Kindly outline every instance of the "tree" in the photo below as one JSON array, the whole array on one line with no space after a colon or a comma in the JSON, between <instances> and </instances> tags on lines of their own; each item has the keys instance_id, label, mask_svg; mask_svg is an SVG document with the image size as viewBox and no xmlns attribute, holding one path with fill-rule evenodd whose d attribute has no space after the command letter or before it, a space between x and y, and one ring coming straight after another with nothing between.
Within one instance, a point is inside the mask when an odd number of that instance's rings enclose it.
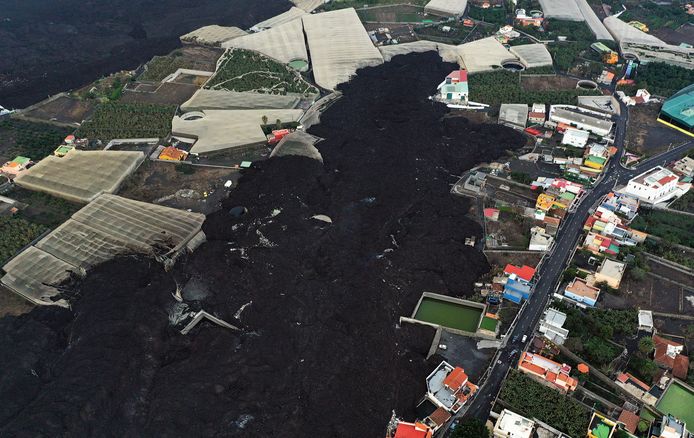
<instances>
[{"instance_id":1,"label":"tree","mask_svg":"<svg viewBox=\"0 0 694 438\"><path fill-rule=\"evenodd\" d=\"M262 121L263 125L267 125L268 119L269 118L265 115L262 116Z\"/></svg>"},{"instance_id":2,"label":"tree","mask_svg":"<svg viewBox=\"0 0 694 438\"><path fill-rule=\"evenodd\" d=\"M640 352L646 357L654 350L655 346L653 341L652 338L648 337L642 337L639 341L638 347Z\"/></svg>"},{"instance_id":3,"label":"tree","mask_svg":"<svg viewBox=\"0 0 694 438\"><path fill-rule=\"evenodd\" d=\"M645 279L646 274L645 270L637 266L634 266L630 271L630 278L637 281L641 281Z\"/></svg>"},{"instance_id":4,"label":"tree","mask_svg":"<svg viewBox=\"0 0 694 438\"><path fill-rule=\"evenodd\" d=\"M282 123L280 119L277 119L276 122L276 129L282 129Z\"/></svg>"},{"instance_id":5,"label":"tree","mask_svg":"<svg viewBox=\"0 0 694 438\"><path fill-rule=\"evenodd\" d=\"M489 431L486 426L484 422L478 419L473 418L473 419L464 420L457 425L451 435L452 438L489 438Z\"/></svg>"},{"instance_id":6,"label":"tree","mask_svg":"<svg viewBox=\"0 0 694 438\"><path fill-rule=\"evenodd\" d=\"M648 430L649 426L648 422L645 420L640 420L637 427L639 432L643 434L644 433Z\"/></svg>"},{"instance_id":7,"label":"tree","mask_svg":"<svg viewBox=\"0 0 694 438\"><path fill-rule=\"evenodd\" d=\"M575 353L579 353L583 352L584 347L582 342L580 338L576 337L570 337L565 341L564 345L567 349Z\"/></svg>"}]
</instances>

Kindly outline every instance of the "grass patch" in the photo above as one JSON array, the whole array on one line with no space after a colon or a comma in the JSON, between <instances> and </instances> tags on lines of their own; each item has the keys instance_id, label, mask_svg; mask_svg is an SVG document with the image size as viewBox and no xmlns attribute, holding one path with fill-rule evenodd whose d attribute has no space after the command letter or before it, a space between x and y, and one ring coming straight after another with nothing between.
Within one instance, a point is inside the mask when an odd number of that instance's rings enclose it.
<instances>
[{"instance_id":1,"label":"grass patch","mask_svg":"<svg viewBox=\"0 0 694 438\"><path fill-rule=\"evenodd\" d=\"M11 159L18 155L25 156L37 161L51 154L62 142L64 138L72 132L73 128L67 128L41 123L37 123L14 119L8 119L0 122L0 155L9 159Z\"/></svg>"},{"instance_id":2,"label":"grass patch","mask_svg":"<svg viewBox=\"0 0 694 438\"><path fill-rule=\"evenodd\" d=\"M304 80L301 76L286 66L269 58L254 52L240 49L234 49L227 54L220 64L216 74L208 81L207 88L218 89L224 89L232 91L253 91L262 93L279 94L295 93L304 94L317 94L318 90Z\"/></svg>"},{"instance_id":3,"label":"grass patch","mask_svg":"<svg viewBox=\"0 0 694 438\"><path fill-rule=\"evenodd\" d=\"M19 216L4 216L0 218L0 265L2 265L18 251L26 245L30 243L49 228L40 224L33 223Z\"/></svg>"},{"instance_id":4,"label":"grass patch","mask_svg":"<svg viewBox=\"0 0 694 438\"><path fill-rule=\"evenodd\" d=\"M100 104L96 109L91 119L82 124L77 133L77 136L98 139L104 141L109 141L116 138L143 138L164 137L169 134L171 127L171 120L176 109L176 105L136 104L131 104L111 102Z\"/></svg>"},{"instance_id":5,"label":"grass patch","mask_svg":"<svg viewBox=\"0 0 694 438\"><path fill-rule=\"evenodd\" d=\"M694 233L691 232L694 230L694 217L686 215L675 214L658 210L651 210L643 209L639 215L634 220L631 225L635 229L649 233L662 238L671 243L678 244L694 248Z\"/></svg>"},{"instance_id":6,"label":"grass patch","mask_svg":"<svg viewBox=\"0 0 694 438\"><path fill-rule=\"evenodd\" d=\"M493 318L485 317L483 317L483 318L480 325L480 329L488 330L493 332L495 331L499 321Z\"/></svg>"},{"instance_id":7,"label":"grass patch","mask_svg":"<svg viewBox=\"0 0 694 438\"><path fill-rule=\"evenodd\" d=\"M577 401L553 389L547 387L533 380L513 368L509 374L499 395L502 400L511 406L513 411L529 418L536 418L574 437L584 436L588 427L590 412L586 407Z\"/></svg>"},{"instance_id":8,"label":"grass patch","mask_svg":"<svg viewBox=\"0 0 694 438\"><path fill-rule=\"evenodd\" d=\"M505 8L501 7L491 8L483 8L471 5L468 11L468 16L471 18L489 23L503 25L508 23L508 17Z\"/></svg>"},{"instance_id":9,"label":"grass patch","mask_svg":"<svg viewBox=\"0 0 694 438\"><path fill-rule=\"evenodd\" d=\"M156 56L145 65L145 70L138 79L142 81L148 81L159 82L168 76L174 73L180 68L197 70L209 68L209 63L200 63L188 57L183 56L180 52L175 51L171 54L166 56Z\"/></svg>"}]
</instances>

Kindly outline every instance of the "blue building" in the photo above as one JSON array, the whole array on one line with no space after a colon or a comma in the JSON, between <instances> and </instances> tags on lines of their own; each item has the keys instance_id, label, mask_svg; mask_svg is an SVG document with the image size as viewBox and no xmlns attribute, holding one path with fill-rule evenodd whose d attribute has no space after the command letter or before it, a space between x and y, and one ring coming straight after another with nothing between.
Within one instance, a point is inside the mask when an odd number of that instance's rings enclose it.
<instances>
[{"instance_id":1,"label":"blue building","mask_svg":"<svg viewBox=\"0 0 694 438\"><path fill-rule=\"evenodd\" d=\"M520 304L524 299L528 299L530 295L532 287L517 280L509 278L505 286L504 290L503 297L515 303Z\"/></svg>"}]
</instances>

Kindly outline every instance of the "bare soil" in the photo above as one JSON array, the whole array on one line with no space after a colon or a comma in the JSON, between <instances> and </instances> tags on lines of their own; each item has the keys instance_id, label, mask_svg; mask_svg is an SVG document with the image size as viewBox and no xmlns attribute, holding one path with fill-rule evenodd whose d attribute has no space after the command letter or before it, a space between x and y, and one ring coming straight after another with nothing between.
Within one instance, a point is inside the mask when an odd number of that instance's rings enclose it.
<instances>
[{"instance_id":1,"label":"bare soil","mask_svg":"<svg viewBox=\"0 0 694 438\"><path fill-rule=\"evenodd\" d=\"M577 80L569 77L556 75L555 76L549 75L535 76L521 75L521 87L527 91L539 91L562 90L572 90L576 88Z\"/></svg>"},{"instance_id":2,"label":"bare soil","mask_svg":"<svg viewBox=\"0 0 694 438\"><path fill-rule=\"evenodd\" d=\"M666 27L654 30L652 34L664 41L671 44L678 45L681 43L691 43L694 39L694 25L688 24L684 24L676 29L672 29Z\"/></svg>"},{"instance_id":3,"label":"bare soil","mask_svg":"<svg viewBox=\"0 0 694 438\"><path fill-rule=\"evenodd\" d=\"M525 139L512 129L489 125L476 125L459 118L442 119L447 109L428 100L440 79L456 66L442 63L435 52L398 57L382 66L364 69L341 90L345 95L328 109L310 132L326 139L318 145L325 163L293 155L258 163L246 173L218 212L208 216L204 229L209 241L167 273L151 261L125 257L95 268L76 291L78 298L71 310L37 309L21 317L0 319L0 349L5 367L0 384L0 435L228 436L251 437L381 437L393 410L411 420L435 361L425 361L434 334L431 328L397 324L400 316L409 313L424 290L452 295L471 295L473 282L489 269L482 253L464 244L466 237L482 235L479 226L465 217L469 202L448 192L456 177L479 162L496 159L508 147L519 147ZM176 286L195 280L197 297L186 299L187 306L202 308L243 328L241 333L205 324L183 337L168 323ZM249 211L240 218L228 213L233 206L245 206ZM317 214L329 215L332 225L310 219Z\"/></svg>"},{"instance_id":4,"label":"bare soil","mask_svg":"<svg viewBox=\"0 0 694 438\"><path fill-rule=\"evenodd\" d=\"M649 156L656 155L667 150L670 145L678 144L689 139L687 136L658 122L657 119L661 105L656 103L647 104L634 106L629 108L629 121L625 145L628 150Z\"/></svg>"},{"instance_id":5,"label":"bare soil","mask_svg":"<svg viewBox=\"0 0 694 438\"><path fill-rule=\"evenodd\" d=\"M542 257L541 253L528 251L522 252L484 251L488 261L493 269L497 268L502 270L508 263L513 264L518 266L527 265L532 267L536 267Z\"/></svg>"},{"instance_id":6,"label":"bare soil","mask_svg":"<svg viewBox=\"0 0 694 438\"><path fill-rule=\"evenodd\" d=\"M0 284L0 318L7 316L14 316L26 313L32 310L34 306L24 299L4 287Z\"/></svg>"},{"instance_id":7,"label":"bare soil","mask_svg":"<svg viewBox=\"0 0 694 438\"><path fill-rule=\"evenodd\" d=\"M27 117L48 121L69 124L78 124L90 117L95 107L95 103L87 100L80 100L65 96L63 96L45 104L39 106L28 112L22 113Z\"/></svg>"}]
</instances>

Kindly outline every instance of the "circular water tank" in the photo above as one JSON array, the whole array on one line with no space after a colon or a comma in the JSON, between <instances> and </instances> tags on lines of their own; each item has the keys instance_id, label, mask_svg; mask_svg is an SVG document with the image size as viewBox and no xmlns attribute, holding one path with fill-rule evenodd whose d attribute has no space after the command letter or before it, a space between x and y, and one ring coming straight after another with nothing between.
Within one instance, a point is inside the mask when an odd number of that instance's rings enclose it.
<instances>
[{"instance_id":1,"label":"circular water tank","mask_svg":"<svg viewBox=\"0 0 694 438\"><path fill-rule=\"evenodd\" d=\"M247 213L248 211L246 207L240 206L234 206L236 207L232 207L229 211L229 214L233 217L237 218L241 217Z\"/></svg>"},{"instance_id":2,"label":"circular water tank","mask_svg":"<svg viewBox=\"0 0 694 438\"><path fill-rule=\"evenodd\" d=\"M577 83L576 88L584 89L589 90L597 90L598 88L598 84L593 81L587 80L579 80Z\"/></svg>"},{"instance_id":3,"label":"circular water tank","mask_svg":"<svg viewBox=\"0 0 694 438\"><path fill-rule=\"evenodd\" d=\"M525 67L521 62L513 60L509 60L502 63L502 67L507 70L512 71L521 71L525 70Z\"/></svg>"}]
</instances>

